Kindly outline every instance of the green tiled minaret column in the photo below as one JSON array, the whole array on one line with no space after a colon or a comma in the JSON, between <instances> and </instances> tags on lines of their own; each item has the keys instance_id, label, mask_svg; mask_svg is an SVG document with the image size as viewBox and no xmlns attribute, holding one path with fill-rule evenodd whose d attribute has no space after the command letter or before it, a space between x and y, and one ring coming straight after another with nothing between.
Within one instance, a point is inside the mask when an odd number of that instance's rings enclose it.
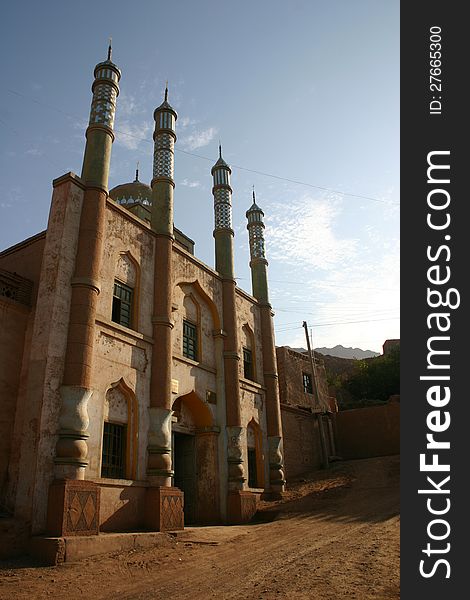
<instances>
[{"instance_id":1,"label":"green tiled minaret column","mask_svg":"<svg viewBox=\"0 0 470 600\"><path fill-rule=\"evenodd\" d=\"M61 403L55 459L55 478L49 488L46 531L51 536L90 535L99 533L100 487L94 482L85 480L88 449L88 403L93 393L92 382L96 310L101 286L100 274L105 234L105 217L111 149L114 138L113 128L117 97L119 93L120 70L111 60L111 49L110 45L107 60L98 64L94 69L93 96L88 127L86 131L86 144L81 177L84 187L74 271L71 283L70 313L62 385L60 389Z\"/></svg>"},{"instance_id":2,"label":"green tiled minaret column","mask_svg":"<svg viewBox=\"0 0 470 600\"><path fill-rule=\"evenodd\" d=\"M263 211L257 205L253 191L253 203L246 215L248 221L247 228L249 233L250 253L250 263L253 295L257 300L260 308L264 383L266 388L266 410L269 452L269 489L267 493L272 497L279 497L285 489L282 438L282 430L274 333L272 308L269 301L267 275L267 268L268 264L265 255Z\"/></svg>"},{"instance_id":3,"label":"green tiled minaret column","mask_svg":"<svg viewBox=\"0 0 470 600\"><path fill-rule=\"evenodd\" d=\"M256 507L255 497L244 489L246 480L243 459L243 450L246 445L246 428L242 427L241 414L239 374L240 352L235 296L236 283L234 276L232 213L231 202L232 189L230 183L231 170L222 157L221 147L219 145L219 158L212 169L215 223L214 229L216 270L220 274L222 282L223 323L224 335L224 368L225 386L228 482L227 517L230 523L241 522L251 517Z\"/></svg>"},{"instance_id":4,"label":"green tiled minaret column","mask_svg":"<svg viewBox=\"0 0 470 600\"><path fill-rule=\"evenodd\" d=\"M93 96L88 127L86 131L86 144L81 177L85 187L80 219L74 275L71 281L72 290L68 334L63 380L61 390L62 408L61 406L59 438L56 449L56 474L58 478L83 479L87 463L88 418L87 405L92 394L91 383L94 347L95 322L97 301L100 290L100 273L105 231L105 216L111 149L114 139L113 126L121 72L111 60L111 50L110 46L107 60L98 64L94 69Z\"/></svg>"},{"instance_id":5,"label":"green tiled minaret column","mask_svg":"<svg viewBox=\"0 0 470 600\"><path fill-rule=\"evenodd\" d=\"M176 140L175 126L177 114L168 102L168 89L166 89L163 103L154 112L155 127L154 134L154 156L153 167L151 227L155 235L153 316L153 346L152 351L149 414L149 425L147 445L147 478L150 484L146 494L144 522L147 528L159 531L184 529L184 493L171 485L173 473L171 454L172 432L172 394L171 389L172 335L173 323L171 318L173 281L172 252L174 239L173 226L174 156L174 144Z\"/></svg>"},{"instance_id":6,"label":"green tiled minaret column","mask_svg":"<svg viewBox=\"0 0 470 600\"><path fill-rule=\"evenodd\" d=\"M155 234L154 291L153 314L153 338L151 382L150 393L150 426L149 430L147 475L154 485L170 487L173 474L171 459L171 398L172 331L173 325L171 318L173 275L172 271L173 219L174 163L174 144L176 140L175 126L177 114L168 102L168 89L166 89L163 103L154 111L155 128L153 137L154 141L154 156L153 165L151 226Z\"/></svg>"}]
</instances>

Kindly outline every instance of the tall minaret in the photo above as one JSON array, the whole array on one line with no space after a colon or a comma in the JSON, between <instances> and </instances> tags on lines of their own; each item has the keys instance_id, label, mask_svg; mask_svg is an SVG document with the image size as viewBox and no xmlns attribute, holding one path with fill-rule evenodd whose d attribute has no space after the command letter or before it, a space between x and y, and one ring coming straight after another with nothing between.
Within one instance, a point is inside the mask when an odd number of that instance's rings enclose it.
<instances>
[{"instance_id":1,"label":"tall minaret","mask_svg":"<svg viewBox=\"0 0 470 600\"><path fill-rule=\"evenodd\" d=\"M219 143L219 158L211 170L213 178L213 187L215 223L213 235L215 239L215 255L216 271L224 277L234 279L233 248L233 242L234 232L232 228L232 211L231 200L232 190L230 182L231 169L223 159L222 154L221 146Z\"/></svg>"},{"instance_id":2,"label":"tall minaret","mask_svg":"<svg viewBox=\"0 0 470 600\"><path fill-rule=\"evenodd\" d=\"M154 134L154 160L153 165L151 226L155 234L154 288L153 307L153 331L152 368L151 375L147 474L153 486L170 487L173 473L171 458L171 409L172 397L171 392L172 334L173 323L171 318L173 277L172 270L173 220L174 162L174 144L176 140L175 125L177 114L168 102L168 88L166 88L163 102L154 112L155 127Z\"/></svg>"},{"instance_id":3,"label":"tall minaret","mask_svg":"<svg viewBox=\"0 0 470 600\"><path fill-rule=\"evenodd\" d=\"M174 145L176 141L175 125L177 117L177 113L168 102L168 87L165 88L164 102L154 111L155 128L153 136L154 142L153 177L151 185L152 189L152 208L151 225L153 230L159 234L173 236L173 193L175 185L174 180Z\"/></svg>"},{"instance_id":4,"label":"tall minaret","mask_svg":"<svg viewBox=\"0 0 470 600\"><path fill-rule=\"evenodd\" d=\"M111 60L112 54L111 43L110 41L107 60L96 65L94 72L94 81L92 87L93 96L88 127L86 133L86 145L81 176L83 181L91 186L99 186L108 191L108 181L111 151L111 147L115 137L113 130L116 106L116 100L119 93L118 84L122 75L119 69Z\"/></svg>"},{"instance_id":5,"label":"tall minaret","mask_svg":"<svg viewBox=\"0 0 470 600\"><path fill-rule=\"evenodd\" d=\"M269 302L268 296L267 275L267 269L268 263L265 257L264 226L263 218L264 214L255 201L255 193L253 189L253 203L249 210L245 213L248 220L247 228L249 233L250 255L251 260L250 263L252 279L252 286L253 296L260 301Z\"/></svg>"},{"instance_id":6,"label":"tall minaret","mask_svg":"<svg viewBox=\"0 0 470 600\"><path fill-rule=\"evenodd\" d=\"M224 343L224 365L228 462L228 485L229 493L227 507L228 520L234 522L238 521L243 510L243 490L246 479L244 474L243 459L246 431L241 425L240 391L239 384L239 363L240 359L238 337L238 326L236 314L235 293L236 283L234 277L233 240L231 197L232 191L230 183L231 169L223 159L220 144L219 147L219 158L212 168L215 223L214 232L216 269L222 279L222 287Z\"/></svg>"},{"instance_id":7,"label":"tall minaret","mask_svg":"<svg viewBox=\"0 0 470 600\"><path fill-rule=\"evenodd\" d=\"M283 460L282 433L279 392L272 309L268 294L267 269L268 264L265 255L263 212L256 203L253 189L253 203L246 215L248 221L247 228L249 232L250 256L250 263L253 295L257 300L260 308L264 383L266 388L266 409L269 451L270 489L271 495L275 497L281 494L285 487Z\"/></svg>"},{"instance_id":8,"label":"tall minaret","mask_svg":"<svg viewBox=\"0 0 470 600\"><path fill-rule=\"evenodd\" d=\"M83 479L87 461L88 416L87 404L92 394L92 375L97 299L100 292L100 273L105 232L105 217L111 149L114 139L113 126L121 72L111 60L111 44L109 44L107 60L95 66L92 89L93 95L89 123L86 133L86 145L81 176L85 187L81 212L74 276L71 281L72 290L68 334L63 381L60 391L62 403L59 425L59 438L56 449L56 478L61 479Z\"/></svg>"}]
</instances>

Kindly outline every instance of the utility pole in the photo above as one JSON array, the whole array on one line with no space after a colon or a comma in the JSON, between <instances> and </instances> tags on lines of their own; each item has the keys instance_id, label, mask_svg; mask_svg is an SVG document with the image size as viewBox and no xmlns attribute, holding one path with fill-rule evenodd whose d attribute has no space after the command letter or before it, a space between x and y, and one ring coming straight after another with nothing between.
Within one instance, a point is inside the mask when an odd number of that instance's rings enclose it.
<instances>
[{"instance_id":1,"label":"utility pole","mask_svg":"<svg viewBox=\"0 0 470 600\"><path fill-rule=\"evenodd\" d=\"M308 352L312 373L312 377L314 382L316 397L316 403L320 408L320 401L319 390L316 373L314 357L312 352L308 330L307 322L303 320L303 325L305 332ZM329 464L329 460L326 437L325 435L323 419L322 413L316 413L316 417L318 421L323 461L324 468L328 468Z\"/></svg>"},{"instance_id":2,"label":"utility pole","mask_svg":"<svg viewBox=\"0 0 470 600\"><path fill-rule=\"evenodd\" d=\"M303 326L305 330L306 339L308 352L312 373L312 377L314 384L316 399L316 403L320 406L320 399L318 387L317 382L316 372L314 359L312 351L309 337L308 332L307 322L303 320Z\"/></svg>"}]
</instances>

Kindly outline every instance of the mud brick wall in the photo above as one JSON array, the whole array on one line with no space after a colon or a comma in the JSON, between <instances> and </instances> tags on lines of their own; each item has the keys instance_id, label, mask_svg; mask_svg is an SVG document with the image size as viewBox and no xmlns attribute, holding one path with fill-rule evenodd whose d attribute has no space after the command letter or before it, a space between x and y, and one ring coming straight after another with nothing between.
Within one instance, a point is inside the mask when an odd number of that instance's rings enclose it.
<instances>
[{"instance_id":1,"label":"mud brick wall","mask_svg":"<svg viewBox=\"0 0 470 600\"><path fill-rule=\"evenodd\" d=\"M285 347L277 347L276 352L279 380L280 400L282 404L293 406L303 406L309 408L317 407L322 408L326 411L329 407L328 398L328 389L324 364L322 360L317 353L315 355L317 382L320 399L319 403L315 405L315 388L312 377L313 394L305 393L303 387L303 373L311 374L311 366L308 356Z\"/></svg>"},{"instance_id":2,"label":"mud brick wall","mask_svg":"<svg viewBox=\"0 0 470 600\"><path fill-rule=\"evenodd\" d=\"M298 476L303 473L321 468L322 464L322 459L319 428L315 415L307 413L299 409L283 405L281 405L281 414L283 435L284 455L285 473L287 481Z\"/></svg>"},{"instance_id":3,"label":"mud brick wall","mask_svg":"<svg viewBox=\"0 0 470 600\"><path fill-rule=\"evenodd\" d=\"M398 454L400 453L400 402L391 402L383 406L377 406L341 411L335 414L336 421L338 452L345 459L365 458Z\"/></svg>"}]
</instances>

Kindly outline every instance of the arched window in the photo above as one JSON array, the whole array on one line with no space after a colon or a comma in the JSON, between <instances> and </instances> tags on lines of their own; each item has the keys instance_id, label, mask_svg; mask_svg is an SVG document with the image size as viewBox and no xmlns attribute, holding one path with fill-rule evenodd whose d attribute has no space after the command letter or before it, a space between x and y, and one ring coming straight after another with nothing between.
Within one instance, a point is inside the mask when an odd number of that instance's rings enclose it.
<instances>
[{"instance_id":1,"label":"arched window","mask_svg":"<svg viewBox=\"0 0 470 600\"><path fill-rule=\"evenodd\" d=\"M137 303L139 276L139 270L138 265L129 252L122 252L118 260L116 267L113 293L112 314L112 321L132 329L137 329L138 321L138 301Z\"/></svg>"},{"instance_id":2,"label":"arched window","mask_svg":"<svg viewBox=\"0 0 470 600\"><path fill-rule=\"evenodd\" d=\"M253 333L249 325L244 325L242 329L242 345L243 367L243 378L256 381L255 346Z\"/></svg>"},{"instance_id":3,"label":"arched window","mask_svg":"<svg viewBox=\"0 0 470 600\"><path fill-rule=\"evenodd\" d=\"M122 379L113 385L108 390L105 397L103 416L103 431L102 448L101 477L121 479L136 479L137 433L137 409L135 396Z\"/></svg>"}]
</instances>

